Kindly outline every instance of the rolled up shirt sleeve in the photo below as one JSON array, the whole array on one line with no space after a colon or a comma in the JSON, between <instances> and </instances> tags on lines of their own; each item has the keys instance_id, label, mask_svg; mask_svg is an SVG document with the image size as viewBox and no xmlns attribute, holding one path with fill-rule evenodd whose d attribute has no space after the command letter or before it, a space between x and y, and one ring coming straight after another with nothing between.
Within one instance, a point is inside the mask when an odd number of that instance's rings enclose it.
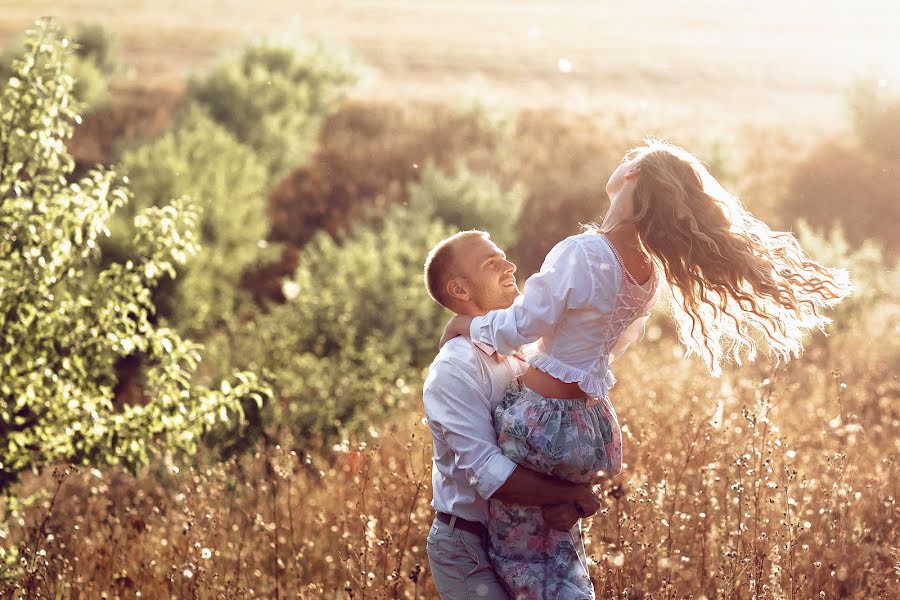
<instances>
[{"instance_id":1,"label":"rolled up shirt sleeve","mask_svg":"<svg viewBox=\"0 0 900 600\"><path fill-rule=\"evenodd\" d=\"M590 301L593 289L592 275L583 250L575 240L567 238L556 245L548 254L539 272L529 277L525 284L523 292L508 309L490 311L486 315L473 318L470 327L470 336L473 341L489 344L503 354L511 354L523 345L534 342L553 331L561 316L567 309L580 307Z\"/></svg>"},{"instance_id":2,"label":"rolled up shirt sleeve","mask_svg":"<svg viewBox=\"0 0 900 600\"><path fill-rule=\"evenodd\" d=\"M468 480L482 498L488 499L503 485L515 469L517 465L504 455L498 447L488 400L483 385L479 385L471 374L471 366L453 362L448 362L441 365L436 377L430 377L430 385L423 395L426 413L430 425L439 429L454 454L456 466L465 473Z\"/></svg>"}]
</instances>

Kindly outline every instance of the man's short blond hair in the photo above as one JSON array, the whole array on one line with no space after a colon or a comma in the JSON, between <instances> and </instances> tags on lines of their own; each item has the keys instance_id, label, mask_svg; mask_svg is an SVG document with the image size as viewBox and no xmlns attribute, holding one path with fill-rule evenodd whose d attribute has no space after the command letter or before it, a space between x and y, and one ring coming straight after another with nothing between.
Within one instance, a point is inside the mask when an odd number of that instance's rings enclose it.
<instances>
[{"instance_id":1,"label":"man's short blond hair","mask_svg":"<svg viewBox=\"0 0 900 600\"><path fill-rule=\"evenodd\" d=\"M437 243L428 253L424 267L424 279L426 288L433 299L439 304L453 311L450 305L451 301L447 291L447 285L451 279L460 275L458 266L455 262L455 249L462 242L468 239L477 238L490 239L489 233L479 230L467 230L455 234Z\"/></svg>"}]
</instances>

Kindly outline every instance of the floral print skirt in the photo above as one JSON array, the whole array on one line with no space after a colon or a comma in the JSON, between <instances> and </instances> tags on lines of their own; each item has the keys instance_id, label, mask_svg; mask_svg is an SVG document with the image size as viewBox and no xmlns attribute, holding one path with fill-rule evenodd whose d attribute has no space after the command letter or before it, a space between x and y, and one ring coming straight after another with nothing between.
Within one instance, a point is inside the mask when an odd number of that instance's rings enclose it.
<instances>
[{"instance_id":1,"label":"floral print skirt","mask_svg":"<svg viewBox=\"0 0 900 600\"><path fill-rule=\"evenodd\" d=\"M526 387L512 384L494 414L494 423L500 447L505 455L517 463L537 471L578 483L588 481L595 472L602 470L611 476L620 473L622 461L621 434L616 414L607 397L600 399L548 399ZM571 600L594 599L579 522L568 532L553 530L544 524L541 507L507 504L490 499L489 554L494 566L515 600Z\"/></svg>"}]
</instances>

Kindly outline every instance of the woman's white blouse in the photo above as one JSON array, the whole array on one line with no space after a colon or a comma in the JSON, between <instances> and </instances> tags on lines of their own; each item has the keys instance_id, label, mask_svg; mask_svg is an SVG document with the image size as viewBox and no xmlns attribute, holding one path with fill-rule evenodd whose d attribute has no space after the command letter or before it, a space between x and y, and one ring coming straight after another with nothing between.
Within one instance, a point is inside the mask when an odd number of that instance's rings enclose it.
<instances>
[{"instance_id":1,"label":"woman's white blouse","mask_svg":"<svg viewBox=\"0 0 900 600\"><path fill-rule=\"evenodd\" d=\"M489 344L503 354L509 354L524 346L526 358L530 364L564 382L575 383L590 396L604 397L616 381L608 365L633 342L641 339L650 311L659 298L659 277L655 263L651 277L642 287L627 276L610 243L603 235L589 232L563 239L548 254L540 270L526 281L523 292L508 309L492 311L471 321L470 335L473 341Z\"/></svg>"}]
</instances>

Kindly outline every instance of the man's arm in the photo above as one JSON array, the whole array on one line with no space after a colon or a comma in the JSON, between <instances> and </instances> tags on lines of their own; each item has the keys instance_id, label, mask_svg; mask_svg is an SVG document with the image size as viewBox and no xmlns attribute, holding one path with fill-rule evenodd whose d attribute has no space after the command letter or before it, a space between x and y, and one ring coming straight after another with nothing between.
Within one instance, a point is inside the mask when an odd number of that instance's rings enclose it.
<instances>
[{"instance_id":1,"label":"man's arm","mask_svg":"<svg viewBox=\"0 0 900 600\"><path fill-rule=\"evenodd\" d=\"M577 484L545 475L522 466L518 465L504 485L497 490L492 497L505 503L533 505L541 506L545 522L552 528L564 531L570 530L580 518L594 515L602 506L602 502L598 494L594 492L591 484Z\"/></svg>"},{"instance_id":2,"label":"man's arm","mask_svg":"<svg viewBox=\"0 0 900 600\"><path fill-rule=\"evenodd\" d=\"M491 497L505 503L541 506L571 503L581 506L584 516L594 514L599 508L599 499L594 493L590 484L576 484L537 472L521 465L517 465L515 469L501 487L497 489Z\"/></svg>"},{"instance_id":3,"label":"man's arm","mask_svg":"<svg viewBox=\"0 0 900 600\"><path fill-rule=\"evenodd\" d=\"M496 442L496 435L485 391L486 385L477 381L477 367L464 361L449 360L435 367L436 371L429 376L424 392L424 400L427 417L443 434L445 440L453 452L456 465L465 472L478 493L484 498L495 498L504 502L539 506L575 502L581 506L586 516L599 510L599 500L593 495L590 484L576 484L545 475L516 464L503 455Z\"/></svg>"}]
</instances>

